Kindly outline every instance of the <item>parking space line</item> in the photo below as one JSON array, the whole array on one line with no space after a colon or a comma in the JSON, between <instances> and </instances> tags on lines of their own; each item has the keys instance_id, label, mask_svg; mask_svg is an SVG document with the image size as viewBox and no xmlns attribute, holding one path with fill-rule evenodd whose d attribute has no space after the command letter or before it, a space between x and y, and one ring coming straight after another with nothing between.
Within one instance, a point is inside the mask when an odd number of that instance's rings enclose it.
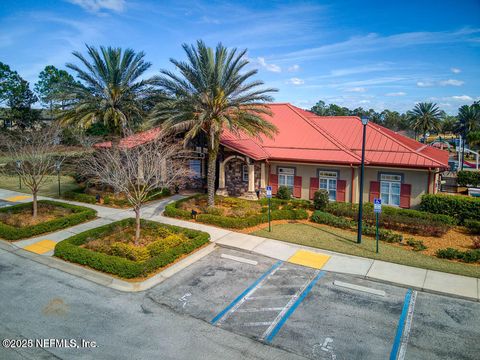
<instances>
[{"instance_id":1,"label":"parking space line","mask_svg":"<svg viewBox=\"0 0 480 360\"><path fill-rule=\"evenodd\" d=\"M251 300L268 299L275 299L286 298L290 298L293 296L291 295L260 295L262 296L247 297L246 300Z\"/></svg>"},{"instance_id":2,"label":"parking space line","mask_svg":"<svg viewBox=\"0 0 480 360\"><path fill-rule=\"evenodd\" d=\"M278 261L252 284L246 289L236 298L223 310L217 315L212 319L211 324L215 324L223 321L243 303L247 297L255 292L255 291L269 275L274 274L275 272L280 266L284 262Z\"/></svg>"},{"instance_id":3,"label":"parking space line","mask_svg":"<svg viewBox=\"0 0 480 360\"><path fill-rule=\"evenodd\" d=\"M238 313L257 312L277 311L279 311L283 309L283 307L267 307L263 308L254 308L238 309L237 311Z\"/></svg>"},{"instance_id":4,"label":"parking space line","mask_svg":"<svg viewBox=\"0 0 480 360\"><path fill-rule=\"evenodd\" d=\"M393 346L390 355L390 360L403 360L405 356L409 335L413 319L414 308L416 299L417 292L409 289L406 294L402 311L397 328L396 334Z\"/></svg>"},{"instance_id":5,"label":"parking space line","mask_svg":"<svg viewBox=\"0 0 480 360\"><path fill-rule=\"evenodd\" d=\"M281 312L274 321L274 326L270 326L263 335L261 339L267 342L271 342L272 340L296 309L309 293L313 287L318 281L321 277L325 275L325 271L320 271L318 270L315 272L316 276L312 280L307 283L306 287L302 289L298 296L295 296L289 304L285 307L285 311Z\"/></svg>"}]
</instances>

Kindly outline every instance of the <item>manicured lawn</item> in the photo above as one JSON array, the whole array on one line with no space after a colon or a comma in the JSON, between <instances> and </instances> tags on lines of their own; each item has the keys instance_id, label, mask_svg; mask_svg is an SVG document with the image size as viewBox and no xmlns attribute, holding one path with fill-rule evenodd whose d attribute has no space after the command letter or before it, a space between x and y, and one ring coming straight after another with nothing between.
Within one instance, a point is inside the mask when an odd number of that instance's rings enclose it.
<instances>
[{"instance_id":1,"label":"manicured lawn","mask_svg":"<svg viewBox=\"0 0 480 360\"><path fill-rule=\"evenodd\" d=\"M29 193L29 189L22 183L22 189L19 188L19 180L18 176L0 175L0 188L18 192ZM58 197L58 181L57 176L53 175L47 177L47 179L43 185L40 190L39 195L43 196L52 197ZM61 192L71 191L79 188L79 186L71 176L60 176L61 186Z\"/></svg>"},{"instance_id":2,"label":"manicured lawn","mask_svg":"<svg viewBox=\"0 0 480 360\"><path fill-rule=\"evenodd\" d=\"M268 227L253 232L252 235L275 239L297 244L353 255L375 259L411 266L451 273L480 278L480 266L461 263L445 260L404 249L401 246L380 242L380 249L379 254L375 254L375 240L369 237L362 236L362 244L356 244L356 237L354 233L338 229L323 225L312 225L301 223L294 223L292 224L280 224L272 226L272 232L268 232Z\"/></svg>"}]
</instances>

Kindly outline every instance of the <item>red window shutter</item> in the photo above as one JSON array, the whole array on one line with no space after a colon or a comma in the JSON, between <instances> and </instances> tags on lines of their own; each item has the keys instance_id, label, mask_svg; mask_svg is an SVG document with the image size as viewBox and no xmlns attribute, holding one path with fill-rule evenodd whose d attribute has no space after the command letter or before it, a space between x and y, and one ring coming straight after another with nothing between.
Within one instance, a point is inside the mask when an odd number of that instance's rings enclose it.
<instances>
[{"instance_id":1,"label":"red window shutter","mask_svg":"<svg viewBox=\"0 0 480 360\"><path fill-rule=\"evenodd\" d=\"M403 208L410 208L411 190L411 184L401 184L400 193L400 207Z\"/></svg>"},{"instance_id":2,"label":"red window shutter","mask_svg":"<svg viewBox=\"0 0 480 360\"><path fill-rule=\"evenodd\" d=\"M346 194L346 180L337 180L336 199L337 202L345 202Z\"/></svg>"},{"instance_id":3,"label":"red window shutter","mask_svg":"<svg viewBox=\"0 0 480 360\"><path fill-rule=\"evenodd\" d=\"M299 198L301 197L302 181L302 177L300 176L294 176L294 181L293 196L297 198Z\"/></svg>"},{"instance_id":4,"label":"red window shutter","mask_svg":"<svg viewBox=\"0 0 480 360\"><path fill-rule=\"evenodd\" d=\"M380 196L380 182L376 181L372 181L371 180L370 185L369 202L373 203L374 202L374 198L379 198ZM363 191L363 189L360 189L360 191Z\"/></svg>"},{"instance_id":5,"label":"red window shutter","mask_svg":"<svg viewBox=\"0 0 480 360\"><path fill-rule=\"evenodd\" d=\"M278 189L278 175L276 174L270 174L269 179L269 184L272 188L272 195L274 195L277 193Z\"/></svg>"},{"instance_id":6,"label":"red window shutter","mask_svg":"<svg viewBox=\"0 0 480 360\"><path fill-rule=\"evenodd\" d=\"M313 177L311 178L310 179L310 183L309 196L310 200L313 200L314 198L314 194L319 188L319 180L317 177Z\"/></svg>"}]
</instances>

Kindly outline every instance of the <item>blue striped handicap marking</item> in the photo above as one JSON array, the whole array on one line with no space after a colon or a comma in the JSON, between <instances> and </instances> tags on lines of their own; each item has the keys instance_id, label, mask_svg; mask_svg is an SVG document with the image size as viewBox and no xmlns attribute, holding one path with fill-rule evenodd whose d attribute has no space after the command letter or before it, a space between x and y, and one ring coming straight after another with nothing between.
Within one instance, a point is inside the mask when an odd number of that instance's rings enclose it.
<instances>
[{"instance_id":1,"label":"blue striped handicap marking","mask_svg":"<svg viewBox=\"0 0 480 360\"><path fill-rule=\"evenodd\" d=\"M413 318L413 314L417 292L410 289L406 293L405 297L402 311L397 328L396 334L393 345L390 355L390 360L403 360L405 356L406 348L411 327Z\"/></svg>"},{"instance_id":2,"label":"blue striped handicap marking","mask_svg":"<svg viewBox=\"0 0 480 360\"><path fill-rule=\"evenodd\" d=\"M272 330L265 338L265 342L270 343L288 319L293 313L300 304L305 298L319 279L325 275L325 271L320 271L317 275L310 283L301 294L292 306L288 310Z\"/></svg>"},{"instance_id":3,"label":"blue striped handicap marking","mask_svg":"<svg viewBox=\"0 0 480 360\"><path fill-rule=\"evenodd\" d=\"M282 261L278 261L252 284L246 289L236 298L223 310L211 320L211 324L215 325L218 321L224 317L227 313L253 290L254 290L257 285L263 280L283 263Z\"/></svg>"}]
</instances>

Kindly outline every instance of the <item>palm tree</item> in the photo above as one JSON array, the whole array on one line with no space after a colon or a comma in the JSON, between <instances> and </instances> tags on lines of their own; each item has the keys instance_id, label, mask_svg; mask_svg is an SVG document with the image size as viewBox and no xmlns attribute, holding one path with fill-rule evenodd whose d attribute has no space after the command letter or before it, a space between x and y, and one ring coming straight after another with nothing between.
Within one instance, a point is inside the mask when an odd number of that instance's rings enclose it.
<instances>
[{"instance_id":1,"label":"palm tree","mask_svg":"<svg viewBox=\"0 0 480 360\"><path fill-rule=\"evenodd\" d=\"M120 48L100 47L100 51L91 46L87 45L88 59L78 51L72 53L83 64L84 68L70 63L66 65L69 69L73 70L80 81L63 86L60 93L64 97L72 100L71 104L61 115L61 122L66 125L74 125L85 129L98 122L102 122L116 135L124 135L126 127L131 127L144 120L152 106L152 101L157 92L155 88L155 77L143 80L139 79L152 64L144 61L144 52L135 53L132 49L123 50Z\"/></svg>"},{"instance_id":2,"label":"palm tree","mask_svg":"<svg viewBox=\"0 0 480 360\"><path fill-rule=\"evenodd\" d=\"M465 142L470 132L475 130L480 129L480 106L475 103L471 105L464 105L459 108L458 117L458 122L456 127L458 132L462 135L462 154L460 166L460 170L463 170L464 160Z\"/></svg>"},{"instance_id":3,"label":"palm tree","mask_svg":"<svg viewBox=\"0 0 480 360\"><path fill-rule=\"evenodd\" d=\"M167 70L161 70L161 75L158 83L165 94L163 99L156 107L153 112L152 119L154 123L162 123L164 127L177 131L185 131L185 142L189 141L199 134L204 133L208 141L208 172L207 176L208 198L208 206L214 206L216 163L219 150L220 136L225 127L236 133L241 131L252 136L266 135L271 137L276 131L276 127L261 116L266 115L271 115L271 111L265 103L273 100L268 94L276 89L258 89L264 83L260 81L248 81L258 70L245 70L245 66L249 63L245 56L247 49L239 52L235 49L229 50L219 43L215 50L206 46L203 41L197 41L197 46L184 44L182 46L187 56L187 62L170 59L179 71L179 75Z\"/></svg>"},{"instance_id":4,"label":"palm tree","mask_svg":"<svg viewBox=\"0 0 480 360\"><path fill-rule=\"evenodd\" d=\"M417 103L414 108L410 111L408 113L412 126L416 133L418 132L422 134L424 139L426 139L426 133L431 130L439 130L440 126L440 119L444 113L433 103L424 103Z\"/></svg>"}]
</instances>

